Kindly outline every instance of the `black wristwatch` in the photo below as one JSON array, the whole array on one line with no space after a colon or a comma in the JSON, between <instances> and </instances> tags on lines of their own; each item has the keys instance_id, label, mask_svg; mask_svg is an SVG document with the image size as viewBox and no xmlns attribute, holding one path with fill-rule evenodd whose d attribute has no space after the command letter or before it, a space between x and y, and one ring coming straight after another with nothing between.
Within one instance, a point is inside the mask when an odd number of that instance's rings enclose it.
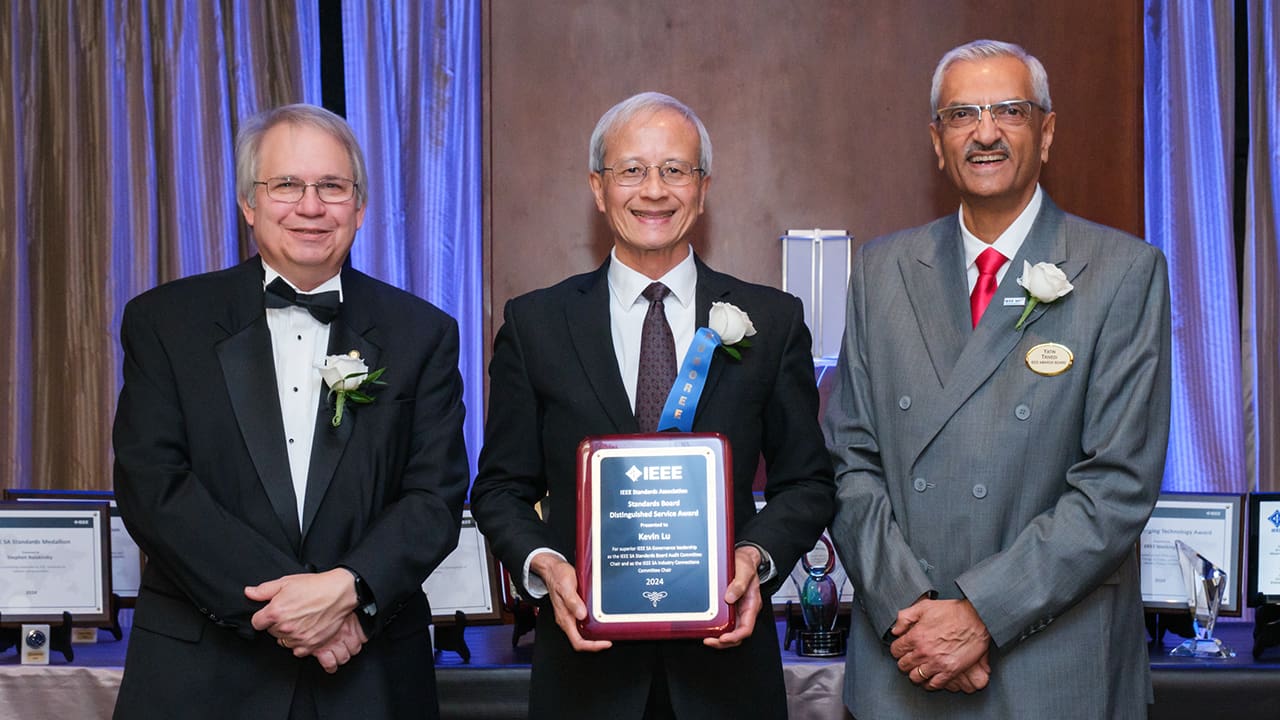
<instances>
[{"instance_id":1,"label":"black wristwatch","mask_svg":"<svg viewBox=\"0 0 1280 720\"><path fill-rule=\"evenodd\" d=\"M376 603L372 593L367 584L359 574L350 568L343 566L353 577L355 591L357 599L357 609L362 613L369 616L374 616L377 612Z\"/></svg>"},{"instance_id":2,"label":"black wristwatch","mask_svg":"<svg viewBox=\"0 0 1280 720\"><path fill-rule=\"evenodd\" d=\"M762 552L760 561L757 567L757 576L760 578L764 578L772 571L773 565L769 556Z\"/></svg>"},{"instance_id":3,"label":"black wristwatch","mask_svg":"<svg viewBox=\"0 0 1280 720\"><path fill-rule=\"evenodd\" d=\"M737 544L738 547L746 546L755 548L758 552L760 559L756 569L758 578L763 578L772 571L773 565L770 557L760 545L747 541L743 541Z\"/></svg>"}]
</instances>

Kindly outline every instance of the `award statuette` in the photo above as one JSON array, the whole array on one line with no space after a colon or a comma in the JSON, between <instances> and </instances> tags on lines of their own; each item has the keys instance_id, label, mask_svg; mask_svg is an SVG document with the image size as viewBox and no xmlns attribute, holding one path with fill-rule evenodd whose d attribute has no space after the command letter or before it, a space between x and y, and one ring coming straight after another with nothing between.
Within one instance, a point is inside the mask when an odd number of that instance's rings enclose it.
<instances>
[{"instance_id":1,"label":"award statuette","mask_svg":"<svg viewBox=\"0 0 1280 720\"><path fill-rule=\"evenodd\" d=\"M1175 545L1178 553L1195 635L1171 651L1169 655L1205 658L1223 658L1234 657L1235 653L1218 639L1212 637L1227 578L1226 573L1207 560L1194 549L1180 540L1176 540Z\"/></svg>"},{"instance_id":2,"label":"award statuette","mask_svg":"<svg viewBox=\"0 0 1280 720\"><path fill-rule=\"evenodd\" d=\"M733 572L733 523L731 456L727 439L716 433L665 433L587 437L578 448L576 567L580 592L589 612L579 628L584 638L598 640L701 638L721 635L735 625L735 610L723 600Z\"/></svg>"},{"instance_id":3,"label":"award statuette","mask_svg":"<svg viewBox=\"0 0 1280 720\"><path fill-rule=\"evenodd\" d=\"M814 549L802 556L800 562L805 572L805 578L798 589L805 629L798 633L797 655L816 657L829 657L842 655L845 651L845 639L843 630L835 628L839 607L839 587L831 575L836 569L836 555L830 542L824 534Z\"/></svg>"}]
</instances>

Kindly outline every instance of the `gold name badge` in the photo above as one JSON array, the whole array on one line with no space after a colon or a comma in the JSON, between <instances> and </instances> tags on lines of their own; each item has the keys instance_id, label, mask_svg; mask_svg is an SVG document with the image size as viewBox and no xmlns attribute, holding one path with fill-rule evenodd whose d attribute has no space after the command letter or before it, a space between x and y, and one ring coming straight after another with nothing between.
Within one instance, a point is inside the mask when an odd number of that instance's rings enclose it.
<instances>
[{"instance_id":1,"label":"gold name badge","mask_svg":"<svg viewBox=\"0 0 1280 720\"><path fill-rule=\"evenodd\" d=\"M1027 367L1034 372L1043 376L1054 376L1062 374L1072 367L1074 358L1070 349L1063 345L1053 342L1036 345L1027 352L1025 360Z\"/></svg>"}]
</instances>

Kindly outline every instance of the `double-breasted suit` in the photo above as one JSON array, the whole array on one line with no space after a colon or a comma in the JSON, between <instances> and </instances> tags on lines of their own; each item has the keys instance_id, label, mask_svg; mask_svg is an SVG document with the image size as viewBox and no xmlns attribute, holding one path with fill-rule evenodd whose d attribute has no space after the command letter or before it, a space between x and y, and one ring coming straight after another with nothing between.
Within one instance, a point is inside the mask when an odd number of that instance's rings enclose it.
<instances>
[{"instance_id":1,"label":"double-breasted suit","mask_svg":"<svg viewBox=\"0 0 1280 720\"><path fill-rule=\"evenodd\" d=\"M1170 365L1170 322L1166 264L1160 251L1140 240L1061 212L1045 195L1040 213L978 326L971 329L959 221L955 215L869 243L857 253L849 295L846 333L834 395L825 422L837 474L837 511L831 534L853 582L860 609L854 615L845 685L845 701L859 719L921 717L1141 718L1151 692L1134 546L1160 490L1168 434ZM991 684L974 695L921 690L899 671L884 639L898 612L931 590L943 599L968 598L990 631ZM1023 290L1016 283L1025 261L1057 264L1075 287L1067 296L1035 307L1019 330ZM1025 361L1032 348L1051 341L1070 349L1074 363L1058 376L1039 374Z\"/></svg>"},{"instance_id":2,"label":"double-breasted suit","mask_svg":"<svg viewBox=\"0 0 1280 720\"><path fill-rule=\"evenodd\" d=\"M576 447L585 436L640 432L620 372L611 336L607 261L600 269L509 301L494 347L485 445L472 495L472 511L500 559L517 575L532 550L547 546L574 560ZM692 432L722 432L732 445L735 540L755 542L769 552L780 574L771 587L778 585L803 551L810 549L831 515L831 470L817 421L818 403L808 334L798 299L773 289L747 283L714 271L697 261L696 325L706 326L712 301L731 302L750 315L757 332L739 362L717 351L695 414ZM639 718L655 671L666 673L673 707L679 717L785 717L786 711L775 626L767 605L760 613L752 636L739 647L714 651L697 641L619 642L601 653L575 653L557 624L546 599L538 620L532 682L531 717ZM767 468L766 507L757 515L752 496L752 482L762 455ZM532 508L545 495L543 519Z\"/></svg>"},{"instance_id":3,"label":"double-breasted suit","mask_svg":"<svg viewBox=\"0 0 1280 720\"><path fill-rule=\"evenodd\" d=\"M330 327L329 354L358 350L371 369L387 368L371 405L348 404L340 427L331 427L332 403L321 393L301 524L292 486L263 298L263 267L254 257L237 267L168 283L131 300L123 318L124 380L114 430L116 496L128 529L147 556L117 711L120 718L286 717L298 683L310 683L321 717L433 717L437 715L428 627L431 615L420 584L456 544L468 473L461 429L463 414L456 325L452 319L424 301L346 267L342 270L343 306ZM263 604L246 599L243 588L286 575L327 570L346 565L363 577L377 603L363 651L331 676L323 674L314 658L297 659L265 632L254 632L250 618Z\"/></svg>"}]
</instances>

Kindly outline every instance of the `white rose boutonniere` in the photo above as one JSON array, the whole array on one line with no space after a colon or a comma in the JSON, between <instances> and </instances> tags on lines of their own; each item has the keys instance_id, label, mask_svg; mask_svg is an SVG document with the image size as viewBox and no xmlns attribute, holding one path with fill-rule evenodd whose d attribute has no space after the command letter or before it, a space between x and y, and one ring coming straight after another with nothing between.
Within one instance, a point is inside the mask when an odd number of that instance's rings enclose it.
<instances>
[{"instance_id":1,"label":"white rose boutonniere","mask_svg":"<svg viewBox=\"0 0 1280 720\"><path fill-rule=\"evenodd\" d=\"M708 324L710 329L719 335L724 352L737 360L741 360L740 348L750 347L751 343L746 338L755 335L756 331L747 313L731 303L713 302L709 312Z\"/></svg>"},{"instance_id":2,"label":"white rose boutonniere","mask_svg":"<svg viewBox=\"0 0 1280 720\"><path fill-rule=\"evenodd\" d=\"M356 349L344 355L329 355L317 367L329 388L329 397L337 396L334 415L331 422L334 427L341 425L345 403L349 401L361 404L372 403L375 398L366 393L367 386L386 384L379 379L387 368L381 368L371 372Z\"/></svg>"},{"instance_id":3,"label":"white rose boutonniere","mask_svg":"<svg viewBox=\"0 0 1280 720\"><path fill-rule=\"evenodd\" d=\"M1028 302L1014 329L1020 329L1037 303L1051 303L1071 292L1074 288L1060 268L1050 263L1040 262L1033 266L1024 260L1023 275L1017 279L1017 283L1027 291Z\"/></svg>"}]
</instances>

